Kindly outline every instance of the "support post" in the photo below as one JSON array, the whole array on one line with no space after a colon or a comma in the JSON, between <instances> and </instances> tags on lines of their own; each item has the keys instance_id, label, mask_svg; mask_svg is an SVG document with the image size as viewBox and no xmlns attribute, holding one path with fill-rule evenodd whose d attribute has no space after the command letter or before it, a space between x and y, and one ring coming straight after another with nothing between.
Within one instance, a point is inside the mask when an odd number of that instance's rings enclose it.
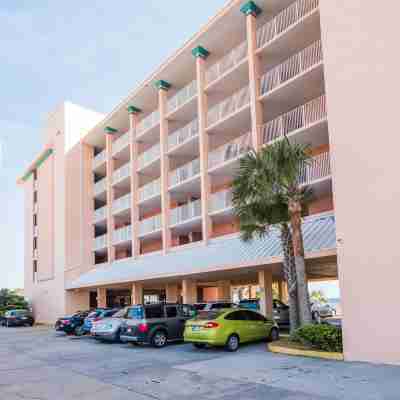
<instances>
[{"instance_id":1,"label":"support post","mask_svg":"<svg viewBox=\"0 0 400 400\"><path fill-rule=\"evenodd\" d=\"M260 292L261 296L260 297L260 312L265 316L271 318L273 317L273 303L272 280L272 271L265 269L258 272L258 276Z\"/></svg>"},{"instance_id":2,"label":"support post","mask_svg":"<svg viewBox=\"0 0 400 400\"><path fill-rule=\"evenodd\" d=\"M97 288L97 307L99 308L103 308L107 307L107 293L106 288Z\"/></svg>"},{"instance_id":3,"label":"support post","mask_svg":"<svg viewBox=\"0 0 400 400\"><path fill-rule=\"evenodd\" d=\"M178 301L178 284L176 283L168 283L166 286L166 301L169 303L177 303Z\"/></svg>"},{"instance_id":4,"label":"support post","mask_svg":"<svg viewBox=\"0 0 400 400\"><path fill-rule=\"evenodd\" d=\"M107 158L106 163L106 172L107 176L106 180L107 188L106 187L107 193L107 238L108 262L111 263L115 260L115 249L112 243L113 234L114 228L114 219L112 211L112 204L114 199L113 192L112 181L114 169L112 153L112 145L113 139L111 133L107 132L106 135L106 154Z\"/></svg>"},{"instance_id":5,"label":"support post","mask_svg":"<svg viewBox=\"0 0 400 400\"><path fill-rule=\"evenodd\" d=\"M143 304L143 286L141 283L135 282L132 284L131 293L131 303L132 305L139 304Z\"/></svg>"},{"instance_id":6,"label":"support post","mask_svg":"<svg viewBox=\"0 0 400 400\"><path fill-rule=\"evenodd\" d=\"M193 304L197 302L197 287L196 282L192 279L184 279L182 282L182 291L183 303L186 304Z\"/></svg>"}]
</instances>

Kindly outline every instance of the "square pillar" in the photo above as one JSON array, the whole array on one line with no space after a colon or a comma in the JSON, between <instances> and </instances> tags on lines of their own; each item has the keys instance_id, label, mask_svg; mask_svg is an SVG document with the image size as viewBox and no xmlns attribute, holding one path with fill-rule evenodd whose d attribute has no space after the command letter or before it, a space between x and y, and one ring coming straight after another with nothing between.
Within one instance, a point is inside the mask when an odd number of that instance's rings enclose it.
<instances>
[{"instance_id":1,"label":"square pillar","mask_svg":"<svg viewBox=\"0 0 400 400\"><path fill-rule=\"evenodd\" d=\"M230 281L220 281L219 283L218 281L217 292L217 300L230 301L231 301L231 286Z\"/></svg>"},{"instance_id":2,"label":"square pillar","mask_svg":"<svg viewBox=\"0 0 400 400\"><path fill-rule=\"evenodd\" d=\"M193 304L197 302L197 286L195 281L191 279L184 279L182 282L182 291L183 303L186 304Z\"/></svg>"},{"instance_id":3,"label":"square pillar","mask_svg":"<svg viewBox=\"0 0 400 400\"><path fill-rule=\"evenodd\" d=\"M108 262L111 263L115 260L115 249L112 243L114 227L114 218L112 212L112 204L114 199L113 192L112 181L114 169L112 153L112 145L113 139L111 133L106 133L106 154L107 158L106 162L107 196L107 231L108 253Z\"/></svg>"},{"instance_id":4,"label":"square pillar","mask_svg":"<svg viewBox=\"0 0 400 400\"><path fill-rule=\"evenodd\" d=\"M106 288L97 288L97 307L107 307L107 292Z\"/></svg>"},{"instance_id":5,"label":"square pillar","mask_svg":"<svg viewBox=\"0 0 400 400\"><path fill-rule=\"evenodd\" d=\"M143 304L143 285L140 283L135 282L135 283L132 284L131 293L131 303L132 305L139 304Z\"/></svg>"},{"instance_id":6,"label":"square pillar","mask_svg":"<svg viewBox=\"0 0 400 400\"><path fill-rule=\"evenodd\" d=\"M168 283L166 286L166 301L169 303L177 303L178 301L178 294L179 296L178 289L178 284L176 283Z\"/></svg>"},{"instance_id":7,"label":"square pillar","mask_svg":"<svg viewBox=\"0 0 400 400\"><path fill-rule=\"evenodd\" d=\"M260 292L260 312L265 316L272 319L273 313L273 306L272 275L272 271L265 269L258 272L258 276Z\"/></svg>"}]
</instances>

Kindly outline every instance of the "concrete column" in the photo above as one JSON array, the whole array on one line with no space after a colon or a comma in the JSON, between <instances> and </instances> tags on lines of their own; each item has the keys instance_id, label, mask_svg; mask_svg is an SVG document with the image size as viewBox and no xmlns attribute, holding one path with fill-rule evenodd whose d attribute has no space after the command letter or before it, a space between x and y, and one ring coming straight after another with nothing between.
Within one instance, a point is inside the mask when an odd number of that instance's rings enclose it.
<instances>
[{"instance_id":1,"label":"concrete column","mask_svg":"<svg viewBox=\"0 0 400 400\"><path fill-rule=\"evenodd\" d=\"M261 296L260 297L260 312L264 315L272 319L273 311L273 304L272 281L272 270L264 270L258 271L258 276L260 292Z\"/></svg>"},{"instance_id":2,"label":"concrete column","mask_svg":"<svg viewBox=\"0 0 400 400\"><path fill-rule=\"evenodd\" d=\"M171 245L171 232L169 228L170 202L170 195L168 190L169 182L169 159L167 154L168 148L168 135L169 131L168 126L168 120L166 119L167 109L167 92L170 86L167 82L161 81L157 81L156 85L158 89L159 97L160 128L160 138L161 160L161 190L162 212L162 230L163 252L167 253Z\"/></svg>"},{"instance_id":3,"label":"concrete column","mask_svg":"<svg viewBox=\"0 0 400 400\"><path fill-rule=\"evenodd\" d=\"M230 281L220 281L219 283L218 281L217 292L217 300L231 301L231 286Z\"/></svg>"},{"instance_id":4,"label":"concrete column","mask_svg":"<svg viewBox=\"0 0 400 400\"><path fill-rule=\"evenodd\" d=\"M193 304L197 302L197 286L195 281L191 279L184 279L182 282L182 291L183 303L186 304Z\"/></svg>"},{"instance_id":5,"label":"concrete column","mask_svg":"<svg viewBox=\"0 0 400 400\"><path fill-rule=\"evenodd\" d=\"M131 301L132 305L139 304L143 304L143 285L140 283L135 282L135 283L132 284L131 293Z\"/></svg>"},{"instance_id":6,"label":"concrete column","mask_svg":"<svg viewBox=\"0 0 400 400\"><path fill-rule=\"evenodd\" d=\"M208 171L209 138L206 131L207 125L207 115L208 109L207 100L207 96L205 92L206 82L205 74L206 70L206 61L205 61L209 54L207 50L201 47L198 47L193 50L193 54L196 58L196 69L198 100L198 122L199 134L200 156L201 182L201 194L202 216L202 230L203 240L206 245L211 235L212 226L209 214L210 181Z\"/></svg>"},{"instance_id":7,"label":"concrete column","mask_svg":"<svg viewBox=\"0 0 400 400\"><path fill-rule=\"evenodd\" d=\"M112 178L114 170L113 160L112 155L112 145L113 139L112 134L108 133L106 135L106 151L107 159L106 163L107 183L107 229L108 251L108 262L110 263L115 260L115 249L112 244L112 240L114 228L114 218L112 212L112 204L114 199L112 183Z\"/></svg>"},{"instance_id":8,"label":"concrete column","mask_svg":"<svg viewBox=\"0 0 400 400\"><path fill-rule=\"evenodd\" d=\"M178 302L178 294L179 296L178 289L178 284L174 283L168 283L166 286L166 301L171 303L175 303Z\"/></svg>"},{"instance_id":9,"label":"concrete column","mask_svg":"<svg viewBox=\"0 0 400 400\"><path fill-rule=\"evenodd\" d=\"M106 294L107 294L106 288L97 288L97 307L106 307L107 305L107 298Z\"/></svg>"},{"instance_id":10,"label":"concrete column","mask_svg":"<svg viewBox=\"0 0 400 400\"><path fill-rule=\"evenodd\" d=\"M262 140L259 127L263 124L263 111L261 102L259 101L260 89L260 61L259 57L256 53L257 47L257 24L256 19L261 11L254 3L248 2L242 7L242 11L246 16L246 25L248 49L249 75L250 97L251 108L252 142L253 147L257 152L262 146Z\"/></svg>"},{"instance_id":11,"label":"concrete column","mask_svg":"<svg viewBox=\"0 0 400 400\"><path fill-rule=\"evenodd\" d=\"M140 243L138 235L139 227L139 213L138 200L139 176L137 172L138 148L138 144L136 141L136 129L139 119L138 114L142 111L135 107L131 106L128 107L130 127L129 136L130 134L130 149L131 171L131 178L130 182L131 186L131 215L132 237L132 257L137 258L140 254Z\"/></svg>"},{"instance_id":12,"label":"concrete column","mask_svg":"<svg viewBox=\"0 0 400 400\"><path fill-rule=\"evenodd\" d=\"M287 304L288 302L288 290L287 283L283 280L279 280L278 283L279 297L282 302Z\"/></svg>"}]
</instances>

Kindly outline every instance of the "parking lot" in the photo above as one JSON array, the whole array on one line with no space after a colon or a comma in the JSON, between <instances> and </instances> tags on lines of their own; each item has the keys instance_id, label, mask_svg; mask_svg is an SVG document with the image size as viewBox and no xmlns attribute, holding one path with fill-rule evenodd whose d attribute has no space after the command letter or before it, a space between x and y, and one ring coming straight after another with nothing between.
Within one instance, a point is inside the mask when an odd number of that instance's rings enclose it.
<instances>
[{"instance_id":1,"label":"parking lot","mask_svg":"<svg viewBox=\"0 0 400 400\"><path fill-rule=\"evenodd\" d=\"M186 344L175 344L159 350L148 347L132 347L128 345L97 342L89 337L67 337L46 327L26 328L1 328L0 329L0 399L14 400L29 399L41 400L86 399L106 400L190 399L194 400L211 399L266 399L270 400L357 399L399 399L400 367L376 366L359 363L346 363L275 355L266 351L265 343L241 347L237 353L231 354L219 349L196 350Z\"/></svg>"}]
</instances>

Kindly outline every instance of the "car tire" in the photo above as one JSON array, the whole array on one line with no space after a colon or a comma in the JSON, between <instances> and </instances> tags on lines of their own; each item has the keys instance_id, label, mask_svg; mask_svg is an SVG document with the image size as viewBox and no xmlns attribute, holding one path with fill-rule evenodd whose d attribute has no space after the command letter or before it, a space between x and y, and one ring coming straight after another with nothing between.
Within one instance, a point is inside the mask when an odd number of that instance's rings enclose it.
<instances>
[{"instance_id":1,"label":"car tire","mask_svg":"<svg viewBox=\"0 0 400 400\"><path fill-rule=\"evenodd\" d=\"M225 345L225 349L230 352L235 352L238 350L240 343L239 335L233 334L229 336Z\"/></svg>"},{"instance_id":2,"label":"car tire","mask_svg":"<svg viewBox=\"0 0 400 400\"><path fill-rule=\"evenodd\" d=\"M271 329L268 340L271 342L279 340L279 330L275 327Z\"/></svg>"},{"instance_id":3,"label":"car tire","mask_svg":"<svg viewBox=\"0 0 400 400\"><path fill-rule=\"evenodd\" d=\"M81 326L77 326L76 328L75 326L74 332L75 336L83 336L84 334L83 328Z\"/></svg>"},{"instance_id":4,"label":"car tire","mask_svg":"<svg viewBox=\"0 0 400 400\"><path fill-rule=\"evenodd\" d=\"M162 330L158 330L152 335L151 342L152 346L156 348L161 348L166 346L167 342L167 336L166 332Z\"/></svg>"},{"instance_id":5,"label":"car tire","mask_svg":"<svg viewBox=\"0 0 400 400\"><path fill-rule=\"evenodd\" d=\"M117 343L121 343L121 340L120 336L121 332L119 328L114 335L113 338L113 342Z\"/></svg>"},{"instance_id":6,"label":"car tire","mask_svg":"<svg viewBox=\"0 0 400 400\"><path fill-rule=\"evenodd\" d=\"M206 344L204 343L193 343L193 346L197 349L204 349L206 346Z\"/></svg>"}]
</instances>

